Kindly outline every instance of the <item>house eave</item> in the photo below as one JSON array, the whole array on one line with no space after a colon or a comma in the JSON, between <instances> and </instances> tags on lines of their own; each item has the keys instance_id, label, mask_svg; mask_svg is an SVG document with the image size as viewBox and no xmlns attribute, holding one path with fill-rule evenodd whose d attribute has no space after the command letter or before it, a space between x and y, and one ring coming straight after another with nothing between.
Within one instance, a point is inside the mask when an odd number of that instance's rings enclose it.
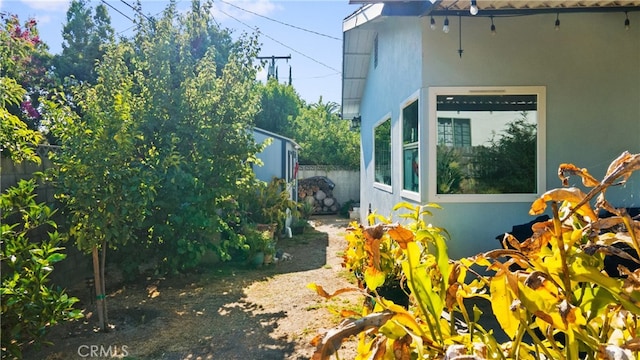
<instances>
[{"instance_id":1,"label":"house eave","mask_svg":"<svg viewBox=\"0 0 640 360\"><path fill-rule=\"evenodd\" d=\"M527 0L517 1L477 0L479 11L477 15L471 15L469 9L471 1L447 0L412 1L400 0L388 0L381 2L377 0L350 0L350 4L360 4L364 6L343 20L343 56L342 89L342 117L348 120L360 115L360 103L366 82L376 23L389 16L516 16L552 13L629 12L640 11L640 0L575 0L571 1Z\"/></svg>"},{"instance_id":2,"label":"house eave","mask_svg":"<svg viewBox=\"0 0 640 360\"><path fill-rule=\"evenodd\" d=\"M261 128L255 127L254 126L253 130L266 136L281 140L290 143L297 150L301 149L300 145L296 143L293 139L277 134Z\"/></svg>"}]
</instances>

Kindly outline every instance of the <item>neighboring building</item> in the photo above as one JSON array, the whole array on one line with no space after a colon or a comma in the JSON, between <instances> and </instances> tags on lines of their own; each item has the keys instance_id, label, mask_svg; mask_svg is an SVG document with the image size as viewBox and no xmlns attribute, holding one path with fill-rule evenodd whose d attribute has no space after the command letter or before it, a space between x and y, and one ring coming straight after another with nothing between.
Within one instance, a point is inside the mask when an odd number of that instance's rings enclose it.
<instances>
[{"instance_id":1,"label":"neighboring building","mask_svg":"<svg viewBox=\"0 0 640 360\"><path fill-rule=\"evenodd\" d=\"M298 153L300 146L293 140L277 134L258 128L254 128L254 137L257 143L263 143L266 139L271 138L271 144L256 156L265 164L261 166L254 166L254 172L257 178L268 183L275 177L285 179L290 185L291 198L297 201L297 182L293 180L297 179Z\"/></svg>"},{"instance_id":2,"label":"neighboring building","mask_svg":"<svg viewBox=\"0 0 640 360\"><path fill-rule=\"evenodd\" d=\"M352 0L365 5L344 20L343 81L343 118L359 120L361 132L361 219L369 209L384 215L390 214L392 206L401 201L416 203L438 202L444 209L433 211L433 224L448 229L452 239L449 246L451 257L468 256L497 247L496 235L510 231L512 226L534 220L527 212L533 200L547 190L562 186L556 174L560 163L571 163L584 168L601 180L611 161L623 152L640 153L640 1L501 1L479 0L477 15L470 15L470 6L475 0L389 1L382 3ZM610 189L606 196L615 206L640 207L640 174L634 174L625 186ZM575 177L572 183L581 187L580 179Z\"/></svg>"}]
</instances>

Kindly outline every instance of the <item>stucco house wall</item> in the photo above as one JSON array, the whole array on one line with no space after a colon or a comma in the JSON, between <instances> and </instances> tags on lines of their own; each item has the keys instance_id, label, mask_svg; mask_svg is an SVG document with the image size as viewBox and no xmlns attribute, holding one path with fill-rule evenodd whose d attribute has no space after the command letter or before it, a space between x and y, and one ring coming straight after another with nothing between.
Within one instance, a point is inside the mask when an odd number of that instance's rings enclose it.
<instances>
[{"instance_id":1,"label":"stucco house wall","mask_svg":"<svg viewBox=\"0 0 640 360\"><path fill-rule=\"evenodd\" d=\"M386 187L381 187L374 185L373 148L374 125L386 119L391 117L392 135L392 146L400 141L400 125L399 121L400 107L403 102L421 88L421 60L422 56L420 18L402 18L389 18L380 29L376 28L378 35L378 55L377 68L374 64L374 54L371 58L369 66L369 73L361 104L361 117L362 121L361 136L361 181L363 185L360 189L361 219L367 218L364 211L368 211L368 205L372 203L372 209L384 215L398 199L398 194ZM399 166L402 160L401 152L392 152L392 184L401 184L401 170Z\"/></svg>"},{"instance_id":2,"label":"stucco house wall","mask_svg":"<svg viewBox=\"0 0 640 360\"><path fill-rule=\"evenodd\" d=\"M624 13L568 13L560 15L561 27L557 32L553 27L557 14L545 14L494 18L497 34L492 36L490 30L490 19L483 17L462 17L462 37L459 37L459 17L449 17L451 31L447 35L441 31L443 18L437 17L438 29L430 30L429 17L385 17L372 24L378 33L378 67L370 66L360 108L362 119L362 163L361 210L366 211L368 202L379 213L388 214L395 203L408 200L417 203L433 201L427 197L428 167L428 92L430 87L451 86L544 86L546 90L546 185L542 191L561 186L556 172L560 163L571 163L586 168L597 178L602 178L610 162L623 151L640 152L640 27L636 26L624 31ZM498 246L495 236L511 229L512 225L534 220L528 213L530 202L448 202L441 204L445 209L434 211L433 224L447 228L451 235L450 255L454 257L469 256ZM418 94L420 109L420 193L418 197L404 196L401 190L401 169L393 169L394 176L391 190L377 188L373 183L373 126L389 113L392 120L392 147L393 167L401 164L400 110L403 102L413 94ZM608 190L607 197L615 206L640 207L640 176L634 173L625 186ZM464 51L459 58L460 40ZM580 185L579 179L574 178L574 185Z\"/></svg>"}]
</instances>

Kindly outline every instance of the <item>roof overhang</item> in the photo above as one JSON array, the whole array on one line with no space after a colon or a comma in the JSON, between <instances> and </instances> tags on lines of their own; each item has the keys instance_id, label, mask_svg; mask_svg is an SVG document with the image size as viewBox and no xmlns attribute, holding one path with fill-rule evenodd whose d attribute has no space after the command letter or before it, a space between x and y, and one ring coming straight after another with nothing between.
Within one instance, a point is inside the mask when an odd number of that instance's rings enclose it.
<instances>
[{"instance_id":1,"label":"roof overhang","mask_svg":"<svg viewBox=\"0 0 640 360\"><path fill-rule=\"evenodd\" d=\"M364 5L345 19L343 23L343 62L342 85L342 115L346 120L360 115L360 104L366 81L375 34L375 23L388 16L498 16L529 15L549 13L623 12L640 11L640 0L530 0L477 0L478 15L470 15L471 0L427 0L417 1L395 0L350 0L349 4L359 4Z\"/></svg>"}]
</instances>

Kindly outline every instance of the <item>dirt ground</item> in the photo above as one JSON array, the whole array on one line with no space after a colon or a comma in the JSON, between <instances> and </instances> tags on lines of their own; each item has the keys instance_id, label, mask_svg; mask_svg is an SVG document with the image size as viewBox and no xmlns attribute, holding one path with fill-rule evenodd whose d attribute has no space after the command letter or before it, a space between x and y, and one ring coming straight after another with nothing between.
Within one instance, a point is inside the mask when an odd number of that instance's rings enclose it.
<instances>
[{"instance_id":1,"label":"dirt ground","mask_svg":"<svg viewBox=\"0 0 640 360\"><path fill-rule=\"evenodd\" d=\"M310 222L315 228L302 235L280 239L276 247L291 255L293 259L255 269L238 266L167 278L146 277L136 282L112 286L107 298L109 322L113 325L109 333L96 332L97 318L87 288L69 291L82 301L78 307L85 309L86 320L55 327L48 338L54 345L25 351L25 359L84 359L107 358L146 359L244 359L310 359L314 351L310 341L319 333L338 324L341 318L332 311L347 308L357 311L360 300L355 294L329 300L322 299L305 286L312 281L320 285L330 292L342 287L353 287L352 278L341 266L341 252L344 248L344 236L349 220L326 215L313 217ZM347 342L340 352L340 358L354 358L354 342Z\"/></svg>"}]
</instances>

